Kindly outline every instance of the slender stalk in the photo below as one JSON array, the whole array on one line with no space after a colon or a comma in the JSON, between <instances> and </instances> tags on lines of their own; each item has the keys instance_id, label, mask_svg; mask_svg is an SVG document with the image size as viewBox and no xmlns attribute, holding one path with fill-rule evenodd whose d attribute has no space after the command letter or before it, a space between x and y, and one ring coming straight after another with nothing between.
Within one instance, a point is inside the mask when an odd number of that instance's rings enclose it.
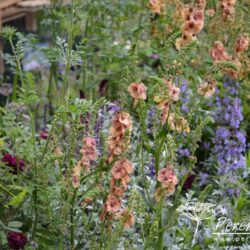
<instances>
[{"instance_id":1,"label":"slender stalk","mask_svg":"<svg viewBox=\"0 0 250 250\"><path fill-rule=\"evenodd\" d=\"M163 248L163 239L164 233L163 226L162 209L162 205L160 205L159 218L159 226L158 224L159 233L158 237L157 248L158 250L162 250ZM165 139L164 135L163 138L161 140L158 148L155 155L155 165L156 175L157 177L160 167L160 158L162 149L164 145ZM157 181L156 187L160 186L159 185L159 182Z\"/></svg>"},{"instance_id":2,"label":"slender stalk","mask_svg":"<svg viewBox=\"0 0 250 250\"><path fill-rule=\"evenodd\" d=\"M14 197L16 196L2 185L0 183L0 188L1 188L6 192L12 196Z\"/></svg>"},{"instance_id":3,"label":"slender stalk","mask_svg":"<svg viewBox=\"0 0 250 250\"><path fill-rule=\"evenodd\" d=\"M36 230L38 221L38 185L37 181L38 177L38 169L36 157L36 151L37 153L36 146L36 142L35 129L35 125L34 118L30 109L28 105L27 104L27 109L30 117L31 123L32 136L33 142L34 152L35 158L34 156L35 176L34 180L35 184L35 189L33 193L33 197L35 210L35 219L33 225L32 235L32 239L34 239L36 234Z\"/></svg>"},{"instance_id":4,"label":"slender stalk","mask_svg":"<svg viewBox=\"0 0 250 250\"><path fill-rule=\"evenodd\" d=\"M24 82L23 74L21 66L21 63L19 58L16 52L13 42L11 38L9 38L9 43L10 43L13 54L16 61L16 63L17 71L21 81L21 85L23 86ZM17 92L17 83L18 83L16 78L14 79L13 90L13 99L16 100Z\"/></svg>"},{"instance_id":5,"label":"slender stalk","mask_svg":"<svg viewBox=\"0 0 250 250\"><path fill-rule=\"evenodd\" d=\"M74 0L71 0L71 8L70 21L70 25L67 46L67 57L65 71L63 79L62 94L62 100L66 100L64 101L68 102L69 93L68 92L69 84L68 79L68 75L70 71L71 63L71 57L73 44L74 36L73 20L74 12Z\"/></svg>"},{"instance_id":6,"label":"slender stalk","mask_svg":"<svg viewBox=\"0 0 250 250\"><path fill-rule=\"evenodd\" d=\"M74 217L74 210L75 198L77 193L77 189L75 189L74 192L71 202L70 217L70 235L71 249L74 250L75 233Z\"/></svg>"},{"instance_id":7,"label":"slender stalk","mask_svg":"<svg viewBox=\"0 0 250 250\"><path fill-rule=\"evenodd\" d=\"M200 220L197 220L196 223L196 227L192 242L192 246L194 246L196 241L196 238L198 231Z\"/></svg>"}]
</instances>

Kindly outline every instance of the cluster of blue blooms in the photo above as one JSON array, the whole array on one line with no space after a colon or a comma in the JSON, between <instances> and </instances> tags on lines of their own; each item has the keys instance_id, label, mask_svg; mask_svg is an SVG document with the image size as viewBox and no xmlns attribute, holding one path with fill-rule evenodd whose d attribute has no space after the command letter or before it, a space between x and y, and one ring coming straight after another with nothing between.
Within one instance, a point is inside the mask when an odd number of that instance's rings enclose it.
<instances>
[{"instance_id":1,"label":"cluster of blue blooms","mask_svg":"<svg viewBox=\"0 0 250 250\"><path fill-rule=\"evenodd\" d=\"M216 134L214 140L214 147L213 151L219 166L218 170L218 174L222 175L234 170L245 166L245 162L244 153L246 149L246 140L245 133L240 130L240 125L243 118L242 112L241 101L238 97L238 93L239 83L229 79L227 79L223 85L223 90L222 97L218 96L216 98L216 105L218 108L215 114L215 121L219 126L216 131Z\"/></svg>"}]
</instances>

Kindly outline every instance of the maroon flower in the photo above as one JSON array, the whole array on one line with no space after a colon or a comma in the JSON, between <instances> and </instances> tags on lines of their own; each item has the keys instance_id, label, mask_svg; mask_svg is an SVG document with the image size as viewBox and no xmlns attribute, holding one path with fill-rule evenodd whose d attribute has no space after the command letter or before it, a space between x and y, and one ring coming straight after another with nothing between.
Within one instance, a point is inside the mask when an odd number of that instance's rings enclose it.
<instances>
[{"instance_id":1,"label":"maroon flower","mask_svg":"<svg viewBox=\"0 0 250 250\"><path fill-rule=\"evenodd\" d=\"M8 166L12 168L11 173L15 174L19 173L18 172L19 169L19 172L23 172L25 168L25 162L22 160L17 160L16 156L14 156L8 153L7 153L3 156L2 161L3 162Z\"/></svg>"},{"instance_id":2,"label":"maroon flower","mask_svg":"<svg viewBox=\"0 0 250 250\"><path fill-rule=\"evenodd\" d=\"M47 131L41 131L40 134L40 138L46 140L48 138L48 134Z\"/></svg>"},{"instance_id":3,"label":"maroon flower","mask_svg":"<svg viewBox=\"0 0 250 250\"><path fill-rule=\"evenodd\" d=\"M192 186L196 176L193 174L189 174L183 185L183 189L186 191L190 189Z\"/></svg>"},{"instance_id":4,"label":"maroon flower","mask_svg":"<svg viewBox=\"0 0 250 250\"><path fill-rule=\"evenodd\" d=\"M9 232L7 236L8 244L11 249L16 250L24 249L24 247L27 243L28 240L26 235L24 233L20 232Z\"/></svg>"}]
</instances>

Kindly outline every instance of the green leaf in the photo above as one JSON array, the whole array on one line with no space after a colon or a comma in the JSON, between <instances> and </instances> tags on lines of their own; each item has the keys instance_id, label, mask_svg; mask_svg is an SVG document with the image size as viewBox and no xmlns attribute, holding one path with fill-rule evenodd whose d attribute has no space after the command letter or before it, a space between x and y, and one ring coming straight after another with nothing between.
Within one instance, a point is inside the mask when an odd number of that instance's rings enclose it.
<instances>
[{"instance_id":1,"label":"green leaf","mask_svg":"<svg viewBox=\"0 0 250 250\"><path fill-rule=\"evenodd\" d=\"M27 191L28 190L24 190L16 196L12 198L10 202L6 205L4 206L7 208L10 206L17 206L24 201Z\"/></svg>"},{"instance_id":2,"label":"green leaf","mask_svg":"<svg viewBox=\"0 0 250 250\"><path fill-rule=\"evenodd\" d=\"M0 239L1 245L3 245L7 244L7 238L4 232L2 231L0 231Z\"/></svg>"},{"instance_id":3,"label":"green leaf","mask_svg":"<svg viewBox=\"0 0 250 250\"><path fill-rule=\"evenodd\" d=\"M23 224L22 222L16 221L12 221L8 223L8 227L13 228L21 228Z\"/></svg>"},{"instance_id":4,"label":"green leaf","mask_svg":"<svg viewBox=\"0 0 250 250\"><path fill-rule=\"evenodd\" d=\"M203 190L199 196L199 200L202 202L203 202L211 191L212 189L212 184L210 184L206 186L204 190Z\"/></svg>"}]
</instances>

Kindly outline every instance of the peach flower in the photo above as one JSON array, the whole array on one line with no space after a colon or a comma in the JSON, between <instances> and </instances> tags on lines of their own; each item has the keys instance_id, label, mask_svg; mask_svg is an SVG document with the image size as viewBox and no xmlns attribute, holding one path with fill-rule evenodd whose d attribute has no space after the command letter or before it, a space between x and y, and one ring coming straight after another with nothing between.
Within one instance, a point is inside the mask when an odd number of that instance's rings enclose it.
<instances>
[{"instance_id":1,"label":"peach flower","mask_svg":"<svg viewBox=\"0 0 250 250\"><path fill-rule=\"evenodd\" d=\"M166 191L166 195L170 195L174 193L175 189L175 187L178 183L178 180L173 170L171 165L169 163L165 168L161 169L158 174L158 181L162 183L162 186L165 191ZM159 195L162 195L162 191L164 191L160 189L156 191L159 192L155 195L159 197Z\"/></svg>"},{"instance_id":2,"label":"peach flower","mask_svg":"<svg viewBox=\"0 0 250 250\"><path fill-rule=\"evenodd\" d=\"M81 169L81 165L80 163L76 163L78 164L74 167L72 177L72 184L74 188L78 188L80 184L80 179L79 181L80 177Z\"/></svg>"},{"instance_id":3,"label":"peach flower","mask_svg":"<svg viewBox=\"0 0 250 250\"><path fill-rule=\"evenodd\" d=\"M127 175L131 174L133 169L132 170L132 165L130 161L126 159L124 159L116 161L113 167L111 172L113 176L114 179L119 180L117 179L122 179Z\"/></svg>"},{"instance_id":4,"label":"peach flower","mask_svg":"<svg viewBox=\"0 0 250 250\"><path fill-rule=\"evenodd\" d=\"M163 8L163 4L162 0L150 0L149 2L149 6L152 12L156 14L160 14L161 12L162 6Z\"/></svg>"},{"instance_id":5,"label":"peach flower","mask_svg":"<svg viewBox=\"0 0 250 250\"><path fill-rule=\"evenodd\" d=\"M234 14L235 10L235 6L236 0L222 0L221 3L222 13L222 17L224 21L228 16L229 16Z\"/></svg>"},{"instance_id":6,"label":"peach flower","mask_svg":"<svg viewBox=\"0 0 250 250\"><path fill-rule=\"evenodd\" d=\"M171 130L175 130L179 133L184 132L189 133L190 131L189 125L187 121L184 117L175 117L177 116L173 113L170 113L168 119L168 123Z\"/></svg>"},{"instance_id":7,"label":"peach flower","mask_svg":"<svg viewBox=\"0 0 250 250\"><path fill-rule=\"evenodd\" d=\"M140 100L146 100L147 96L146 97L147 87L142 83L131 83L128 88L128 90L130 94L135 100L134 105L136 105L139 99Z\"/></svg>"},{"instance_id":8,"label":"peach flower","mask_svg":"<svg viewBox=\"0 0 250 250\"><path fill-rule=\"evenodd\" d=\"M175 102L179 100L180 92L180 88L179 88L172 84L169 84L168 89L169 87L169 91L170 99L174 101Z\"/></svg>"},{"instance_id":9,"label":"peach flower","mask_svg":"<svg viewBox=\"0 0 250 250\"><path fill-rule=\"evenodd\" d=\"M172 166L170 165L166 166L168 167L163 168L159 171L157 180L162 183L167 182L165 181L169 181L168 180L169 175L171 175L173 171Z\"/></svg>"},{"instance_id":10,"label":"peach flower","mask_svg":"<svg viewBox=\"0 0 250 250\"><path fill-rule=\"evenodd\" d=\"M220 60L226 61L230 60L230 57L226 51L224 46L220 41L216 41L216 43L215 41L211 50L211 52L210 52L212 57L215 62L222 61Z\"/></svg>"},{"instance_id":11,"label":"peach flower","mask_svg":"<svg viewBox=\"0 0 250 250\"><path fill-rule=\"evenodd\" d=\"M129 146L129 134L127 134L127 131L131 132L132 128L132 122L131 118L129 114L123 111L116 114L112 121L112 126L110 129L110 135L109 135L107 144L109 157L107 161L112 162L115 157L120 155L128 150Z\"/></svg>"},{"instance_id":12,"label":"peach flower","mask_svg":"<svg viewBox=\"0 0 250 250\"><path fill-rule=\"evenodd\" d=\"M167 166L167 167L160 170L158 176L158 181L162 183L162 186L156 189L155 194L155 198L157 202L162 201L160 200L166 196L172 195L175 191L175 188L178 183L178 180L174 172L171 168L172 167Z\"/></svg>"},{"instance_id":13,"label":"peach flower","mask_svg":"<svg viewBox=\"0 0 250 250\"><path fill-rule=\"evenodd\" d=\"M245 34L238 36L238 38L236 39L235 46L235 50L237 53L241 53L247 50L249 46L249 36L246 34Z\"/></svg>"},{"instance_id":14,"label":"peach flower","mask_svg":"<svg viewBox=\"0 0 250 250\"><path fill-rule=\"evenodd\" d=\"M119 211L121 204L121 203L114 195L110 194L109 194L106 201L105 205L106 207L106 211L109 212L114 213Z\"/></svg>"},{"instance_id":15,"label":"peach flower","mask_svg":"<svg viewBox=\"0 0 250 250\"><path fill-rule=\"evenodd\" d=\"M198 91L197 89L198 94L202 95L204 98L208 98L212 96L215 92L216 88L216 84L215 80L209 80L199 86Z\"/></svg>"},{"instance_id":16,"label":"peach flower","mask_svg":"<svg viewBox=\"0 0 250 250\"><path fill-rule=\"evenodd\" d=\"M162 199L163 198L166 196L166 190L164 188L160 187L158 188L157 188L154 195L156 202L160 202Z\"/></svg>"},{"instance_id":17,"label":"peach flower","mask_svg":"<svg viewBox=\"0 0 250 250\"><path fill-rule=\"evenodd\" d=\"M130 212L127 208L125 209L121 212L119 216L123 224L124 228L128 229L129 228L133 226L135 221L135 219L133 214L134 213Z\"/></svg>"}]
</instances>

